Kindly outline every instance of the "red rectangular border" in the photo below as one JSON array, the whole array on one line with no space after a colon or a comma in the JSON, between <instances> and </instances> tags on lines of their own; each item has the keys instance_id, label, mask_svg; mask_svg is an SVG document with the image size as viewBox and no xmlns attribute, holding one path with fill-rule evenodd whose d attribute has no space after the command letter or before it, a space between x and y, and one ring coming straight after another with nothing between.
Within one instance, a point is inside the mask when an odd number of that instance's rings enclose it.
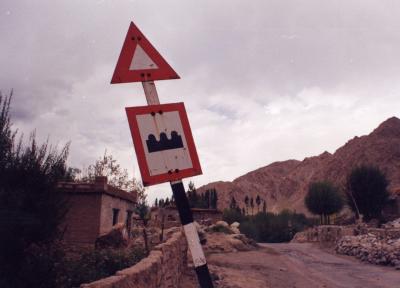
<instances>
[{"instance_id":1,"label":"red rectangular border","mask_svg":"<svg viewBox=\"0 0 400 288\"><path fill-rule=\"evenodd\" d=\"M165 104L134 107L129 107L125 108L127 115L133 141L143 182L143 186L149 186L166 182L174 181L202 174L202 172L198 156L191 131L185 108L184 103L180 102L181 103L175 103ZM192 160L193 168L184 169L178 172L166 173L153 176L150 175L148 165L145 156L145 151L140 136L140 134L136 116L146 114L157 113L160 111L167 112L178 111L181 121L191 159Z\"/></svg>"}]
</instances>

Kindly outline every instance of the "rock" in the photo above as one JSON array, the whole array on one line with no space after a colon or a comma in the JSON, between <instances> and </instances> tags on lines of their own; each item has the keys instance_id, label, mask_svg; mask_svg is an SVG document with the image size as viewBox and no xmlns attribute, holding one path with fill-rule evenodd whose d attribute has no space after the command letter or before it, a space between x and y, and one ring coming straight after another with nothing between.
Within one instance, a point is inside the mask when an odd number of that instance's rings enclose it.
<instances>
[{"instance_id":1,"label":"rock","mask_svg":"<svg viewBox=\"0 0 400 288\"><path fill-rule=\"evenodd\" d=\"M252 240L248 238L242 234L227 234L219 232L215 232L211 233L207 233L207 243L203 247L205 252L208 253L234 252L239 251L247 251L255 249L258 245Z\"/></svg>"},{"instance_id":2,"label":"rock","mask_svg":"<svg viewBox=\"0 0 400 288\"><path fill-rule=\"evenodd\" d=\"M214 224L217 226L221 226L224 227L229 228L229 224L227 222L223 221L218 221Z\"/></svg>"},{"instance_id":3,"label":"rock","mask_svg":"<svg viewBox=\"0 0 400 288\"><path fill-rule=\"evenodd\" d=\"M307 232L305 231L301 232L297 232L293 238L290 242L293 243L303 243L310 242L307 236Z\"/></svg>"},{"instance_id":4,"label":"rock","mask_svg":"<svg viewBox=\"0 0 400 288\"><path fill-rule=\"evenodd\" d=\"M376 229L371 229L372 233L354 236L345 236L338 240L335 248L337 253L354 256L363 261L375 264L384 265L399 266L400 262L400 239L392 239L387 236L383 238L382 233L377 233Z\"/></svg>"},{"instance_id":5,"label":"rock","mask_svg":"<svg viewBox=\"0 0 400 288\"><path fill-rule=\"evenodd\" d=\"M229 226L232 228L239 228L240 224L239 222L234 222Z\"/></svg>"},{"instance_id":6,"label":"rock","mask_svg":"<svg viewBox=\"0 0 400 288\"><path fill-rule=\"evenodd\" d=\"M382 226L385 228L389 228L387 229L394 228L400 229L400 218L397 219L392 221L384 224Z\"/></svg>"},{"instance_id":7,"label":"rock","mask_svg":"<svg viewBox=\"0 0 400 288\"><path fill-rule=\"evenodd\" d=\"M230 230L235 234L240 234L241 233L239 229L235 227L231 227Z\"/></svg>"},{"instance_id":8,"label":"rock","mask_svg":"<svg viewBox=\"0 0 400 288\"><path fill-rule=\"evenodd\" d=\"M126 228L124 224L125 223L119 223L114 226L113 227L111 231L98 237L95 242L95 247L100 249L107 248L119 248L126 247L128 244L128 236Z\"/></svg>"},{"instance_id":9,"label":"rock","mask_svg":"<svg viewBox=\"0 0 400 288\"><path fill-rule=\"evenodd\" d=\"M278 269L281 271L286 272L288 270L286 268L282 268L282 267Z\"/></svg>"}]
</instances>

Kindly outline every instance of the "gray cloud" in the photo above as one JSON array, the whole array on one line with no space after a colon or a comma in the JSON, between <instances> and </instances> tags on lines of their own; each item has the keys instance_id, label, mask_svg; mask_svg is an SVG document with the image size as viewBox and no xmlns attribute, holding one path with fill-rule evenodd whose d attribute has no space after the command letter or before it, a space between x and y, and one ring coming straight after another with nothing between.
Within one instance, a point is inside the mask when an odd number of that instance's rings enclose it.
<instances>
[{"instance_id":1,"label":"gray cloud","mask_svg":"<svg viewBox=\"0 0 400 288\"><path fill-rule=\"evenodd\" d=\"M0 89L5 93L14 87L13 118L16 127L26 134L36 128L38 137L42 139L49 137L58 144L72 140L70 163L74 166L88 165L103 153L106 148L138 177L138 170L124 110L126 106L146 105L140 84L109 85L129 22L133 20L183 79L156 83L162 103L185 101L203 168L204 175L193 179L199 184L221 179L229 180L247 171L277 160L306 157L328 150L332 152L349 138L367 133L389 116L399 116L400 34L400 3L396 1L322 1L318 0L302 1L194 1L22 1L3 0L0 4ZM152 196L170 192L166 184L149 189Z\"/></svg>"}]
</instances>

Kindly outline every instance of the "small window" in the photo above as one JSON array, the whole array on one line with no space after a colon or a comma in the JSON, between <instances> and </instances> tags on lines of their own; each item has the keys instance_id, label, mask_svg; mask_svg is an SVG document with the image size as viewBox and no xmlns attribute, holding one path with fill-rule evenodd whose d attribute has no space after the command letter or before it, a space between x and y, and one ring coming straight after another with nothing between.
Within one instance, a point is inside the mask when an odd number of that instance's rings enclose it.
<instances>
[{"instance_id":1,"label":"small window","mask_svg":"<svg viewBox=\"0 0 400 288\"><path fill-rule=\"evenodd\" d=\"M118 223L119 209L115 209L114 207L113 212L112 224L113 226L116 225Z\"/></svg>"},{"instance_id":2,"label":"small window","mask_svg":"<svg viewBox=\"0 0 400 288\"><path fill-rule=\"evenodd\" d=\"M131 224L132 220L131 222L132 215L132 211L129 211L128 209L127 213L126 222L125 224L129 232L131 228Z\"/></svg>"}]
</instances>

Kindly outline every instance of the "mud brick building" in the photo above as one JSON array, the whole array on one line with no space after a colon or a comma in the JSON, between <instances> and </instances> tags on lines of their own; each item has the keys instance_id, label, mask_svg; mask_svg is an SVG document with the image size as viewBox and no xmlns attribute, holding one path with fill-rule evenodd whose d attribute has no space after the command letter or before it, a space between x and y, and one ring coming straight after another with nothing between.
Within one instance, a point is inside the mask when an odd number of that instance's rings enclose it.
<instances>
[{"instance_id":1,"label":"mud brick building","mask_svg":"<svg viewBox=\"0 0 400 288\"><path fill-rule=\"evenodd\" d=\"M390 221L394 220L400 217L400 188L396 188L398 189L394 189L394 190L389 197L388 201L383 210L382 213L385 219L385 220Z\"/></svg>"},{"instance_id":2,"label":"mud brick building","mask_svg":"<svg viewBox=\"0 0 400 288\"><path fill-rule=\"evenodd\" d=\"M107 184L107 177L96 177L94 183L59 182L58 188L65 193L69 207L63 226L64 232L64 241L69 245L83 247L94 247L95 241L97 237L110 231L113 226L118 223L125 223L129 231L131 226L133 210L137 201L137 193L133 191L129 193L123 190L119 189Z\"/></svg>"},{"instance_id":3,"label":"mud brick building","mask_svg":"<svg viewBox=\"0 0 400 288\"><path fill-rule=\"evenodd\" d=\"M164 226L166 229L171 227L180 226L179 214L175 206L170 206L163 209L156 207L151 208L151 220L154 225L160 227L163 216L164 218ZM210 225L218 221L222 220L222 212L218 210L214 209L191 208L193 215L194 220L201 224L205 224Z\"/></svg>"}]
</instances>

